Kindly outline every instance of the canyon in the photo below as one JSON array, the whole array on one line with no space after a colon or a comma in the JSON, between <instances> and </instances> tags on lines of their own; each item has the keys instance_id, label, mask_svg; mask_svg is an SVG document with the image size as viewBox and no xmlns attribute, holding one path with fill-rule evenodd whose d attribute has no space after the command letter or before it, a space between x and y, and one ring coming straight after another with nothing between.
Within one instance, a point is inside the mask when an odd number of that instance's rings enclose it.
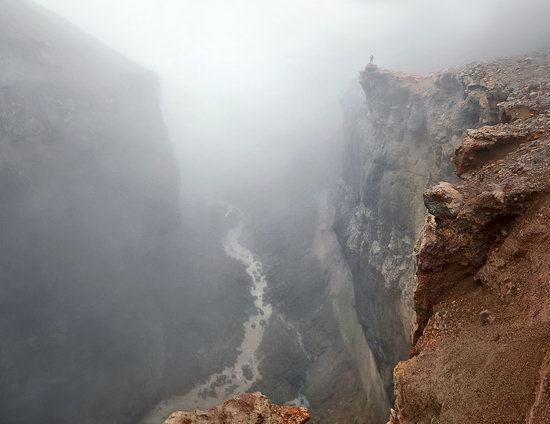
<instances>
[{"instance_id":1,"label":"canyon","mask_svg":"<svg viewBox=\"0 0 550 424\"><path fill-rule=\"evenodd\" d=\"M550 346L548 267L550 263L547 250L548 228L549 156L550 54L541 53L530 56L467 67L459 71L476 77L475 84L480 87L488 101L480 104L482 112L487 113L483 106L495 105L499 115L491 112L490 124L466 132L464 141L456 151L454 160L460 180L452 184L442 182L424 193L424 200L429 213L417 244L417 267L414 299L417 321L412 359L401 363L395 368L396 402L390 423L471 422L497 423L508 422L544 423L550 420L550 399L548 391L548 350Z\"/></svg>"},{"instance_id":2,"label":"canyon","mask_svg":"<svg viewBox=\"0 0 550 424\"><path fill-rule=\"evenodd\" d=\"M361 377L356 398L362 397L365 408L344 422L436 423L492 422L548 423L548 316L547 257L548 125L550 54L542 52L531 56L477 63L425 76L397 74L369 64L360 77L362 92L351 93L344 103L346 130L343 179L330 195L320 190L312 214L317 216L318 228L311 244L329 284L322 295L331 299L332 318L338 323L339 345L353 359L351 365ZM313 420L328 420L316 402ZM338 397L324 400L337 409Z\"/></svg>"},{"instance_id":3,"label":"canyon","mask_svg":"<svg viewBox=\"0 0 550 424\"><path fill-rule=\"evenodd\" d=\"M398 74L369 63L342 99L343 137L321 145L304 141L279 176L258 172L254 182L203 203L182 191L182 170L162 110L164 92L157 76L30 1L0 0L0 281L0 421L8 423L203 423L351 423L362 424L550 422L550 309L548 236L550 173L550 54L546 52L470 64L426 75Z\"/></svg>"}]
</instances>

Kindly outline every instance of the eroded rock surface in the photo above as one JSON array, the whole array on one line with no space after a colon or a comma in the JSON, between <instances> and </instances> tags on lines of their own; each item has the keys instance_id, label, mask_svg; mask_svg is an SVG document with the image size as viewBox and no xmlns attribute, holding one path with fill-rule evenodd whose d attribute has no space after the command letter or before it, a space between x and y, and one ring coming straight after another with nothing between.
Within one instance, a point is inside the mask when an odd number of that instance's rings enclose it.
<instances>
[{"instance_id":1,"label":"eroded rock surface","mask_svg":"<svg viewBox=\"0 0 550 424\"><path fill-rule=\"evenodd\" d=\"M243 269L225 256L221 239L226 225L222 215L204 212L200 218L191 217L181 206L179 171L162 115L160 85L157 77L30 0L0 0L0 348L0 423L34 422L64 424L133 424L158 398L189 389L234 355L247 314L248 287L240 281ZM196 331L184 331L192 318ZM209 307L214 299L224 298L215 308Z\"/></svg>"},{"instance_id":2,"label":"eroded rock surface","mask_svg":"<svg viewBox=\"0 0 550 424\"><path fill-rule=\"evenodd\" d=\"M308 422L310 418L309 412L306 408L293 406L280 406L272 404L265 396L258 392L250 394L242 394L225 402L222 406L210 409L209 411L179 412L175 412L166 420L164 424L300 424Z\"/></svg>"},{"instance_id":3,"label":"eroded rock surface","mask_svg":"<svg viewBox=\"0 0 550 424\"><path fill-rule=\"evenodd\" d=\"M394 371L396 404L390 418L390 423L550 423L550 285L550 253L548 249L550 213L550 102L550 58L547 53L530 58L506 60L474 67L480 86L506 93L506 98L498 101L500 123L468 131L461 147L456 150L456 172L464 178L460 183L445 184L446 192L464 199L458 213L438 213L449 209L448 196L433 196L433 188L426 194L427 206L434 215L428 217L417 246L417 273L414 300L418 325L412 359L400 363Z\"/></svg>"},{"instance_id":4,"label":"eroded rock surface","mask_svg":"<svg viewBox=\"0 0 550 424\"><path fill-rule=\"evenodd\" d=\"M385 398L391 400L393 391L392 371L398 361L408 357L415 326L414 294L415 278L414 246L424 222L426 209L421 197L426 189L442 181L448 181L428 193L426 200L431 212L444 217L458 217L463 206L463 195L450 184L457 180L453 164L456 148L462 145L461 173L469 174L487 159L501 157L512 150L533 140L538 136L538 128L516 122L519 116L534 120L539 119L548 98L543 93L544 82L536 83L528 91L520 74L527 72L543 79L547 57L542 54L527 61L519 60L489 64L473 64L441 73L422 76L409 76L387 71L370 64L360 75L361 91L349 96L344 103L345 117L345 135L343 179L336 196L336 214L334 228L353 277L355 292L355 309L376 363L377 372L370 375L380 378L387 392ZM519 94L536 89L538 94L530 96L525 114ZM503 188L495 187L490 189L500 200ZM499 147L487 156L486 150L493 145ZM466 135L471 141L471 148L463 142ZM514 127L502 127L514 121ZM379 397L376 402L390 402Z\"/></svg>"}]
</instances>

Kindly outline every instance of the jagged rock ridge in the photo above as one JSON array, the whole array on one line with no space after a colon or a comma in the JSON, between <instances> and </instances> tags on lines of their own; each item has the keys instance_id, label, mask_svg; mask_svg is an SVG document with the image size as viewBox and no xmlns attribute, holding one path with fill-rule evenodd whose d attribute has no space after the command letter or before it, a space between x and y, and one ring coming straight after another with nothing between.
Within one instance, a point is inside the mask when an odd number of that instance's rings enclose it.
<instances>
[{"instance_id":1,"label":"jagged rock ridge","mask_svg":"<svg viewBox=\"0 0 550 424\"><path fill-rule=\"evenodd\" d=\"M154 315L148 283L157 267L152 252L167 241L165 235L178 227L178 173L159 108L160 91L155 76L108 49L31 2L4 0L0 1L0 241L0 278L2 289L0 335L0 422L13 423L32 421L48 423L81 422L122 422L129 420L162 386L164 359L161 321Z\"/></svg>"}]
</instances>

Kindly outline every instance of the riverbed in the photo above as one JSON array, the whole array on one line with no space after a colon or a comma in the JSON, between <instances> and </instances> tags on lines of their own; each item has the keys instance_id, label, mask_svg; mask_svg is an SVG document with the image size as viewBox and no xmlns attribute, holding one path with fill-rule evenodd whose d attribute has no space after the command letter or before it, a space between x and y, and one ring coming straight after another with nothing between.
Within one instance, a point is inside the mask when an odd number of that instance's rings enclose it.
<instances>
[{"instance_id":1,"label":"riverbed","mask_svg":"<svg viewBox=\"0 0 550 424\"><path fill-rule=\"evenodd\" d=\"M224 250L227 255L241 263L252 280L250 291L255 307L254 311L244 324L245 334L244 338L238 349L239 354L235 363L225 368L219 373L214 374L187 393L169 398L162 401L142 419L141 424L161 424L173 411L182 410L208 409L239 393L248 391L253 384L260 379L259 365L262 359L259 353L259 348L268 322L272 314L272 305L264 301L268 283L261 263L256 255L240 243L240 239L243 229L243 214L241 210L229 204L225 204L227 209L225 214L227 218L237 216L238 220L235 226L229 229L224 240Z\"/></svg>"}]
</instances>

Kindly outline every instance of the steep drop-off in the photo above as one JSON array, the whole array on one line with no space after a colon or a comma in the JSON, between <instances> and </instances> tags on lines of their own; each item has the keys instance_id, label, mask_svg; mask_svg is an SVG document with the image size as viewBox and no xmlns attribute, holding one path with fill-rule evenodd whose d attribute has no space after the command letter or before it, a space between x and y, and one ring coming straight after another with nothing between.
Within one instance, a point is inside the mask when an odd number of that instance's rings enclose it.
<instances>
[{"instance_id":1,"label":"steep drop-off","mask_svg":"<svg viewBox=\"0 0 550 424\"><path fill-rule=\"evenodd\" d=\"M550 289L549 285L550 257L548 250L550 207L550 54L539 54L532 57L501 61L464 68L468 73L475 69L480 89L489 94L496 92L501 101L497 105L500 124L469 131L455 155L456 172L463 180L455 184L441 183L425 192L424 200L429 213L417 246L417 270L414 302L418 325L412 359L401 363L395 368L396 404L390 423L517 423L540 424L550 422L549 362L550 348Z\"/></svg>"},{"instance_id":2,"label":"steep drop-off","mask_svg":"<svg viewBox=\"0 0 550 424\"><path fill-rule=\"evenodd\" d=\"M531 58L523 58L486 64L475 64L440 73L421 76L408 76L379 69L376 65L368 65L359 78L363 93L351 93L344 102L345 120L345 135L343 179L336 193L336 214L333 226L352 274L355 292L355 308L370 350L374 356L377 372L370 373L373 384L383 383L388 400L393 397L392 371L397 362L408 357L416 328L417 314L421 332L432 311L432 304L424 305L418 290L415 298L415 265L414 248L426 217L422 193L431 185L443 180L454 181L454 151L462 144L467 130L530 117L538 109L534 106L543 90L547 56L538 55ZM460 173L466 173L485 160L485 147L495 143L486 133L468 132L469 136L458 154ZM532 137L527 129L518 124L507 136L495 159L499 159L517 147L520 139ZM477 147L467 149L478 137ZM518 101L521 96L529 102ZM503 110L504 100L508 106Z\"/></svg>"},{"instance_id":3,"label":"steep drop-off","mask_svg":"<svg viewBox=\"0 0 550 424\"><path fill-rule=\"evenodd\" d=\"M407 357L414 327L414 314L412 304L414 267L413 248L424 218L424 210L421 194L431 182L448 176L453 150L458 146L466 128L476 125L481 120L480 91L467 89L471 82L451 74L416 77L397 74L382 70L370 64L361 75L360 81L363 92L351 95L344 101L345 121L345 135L343 180L337 190L334 228L353 276L356 300L355 308L375 361L389 400L392 396L392 369L399 360Z\"/></svg>"},{"instance_id":4,"label":"steep drop-off","mask_svg":"<svg viewBox=\"0 0 550 424\"><path fill-rule=\"evenodd\" d=\"M23 0L0 0L0 328L0 423L133 423L139 415L164 395L191 387L201 377L224 365L221 360L238 353L227 346L237 346L246 312L248 281L236 262L224 255L221 237L224 224L217 216L204 216L198 227L212 230L198 235L183 229L180 214L179 174L159 108L160 93L156 77L38 6Z\"/></svg>"}]
</instances>

